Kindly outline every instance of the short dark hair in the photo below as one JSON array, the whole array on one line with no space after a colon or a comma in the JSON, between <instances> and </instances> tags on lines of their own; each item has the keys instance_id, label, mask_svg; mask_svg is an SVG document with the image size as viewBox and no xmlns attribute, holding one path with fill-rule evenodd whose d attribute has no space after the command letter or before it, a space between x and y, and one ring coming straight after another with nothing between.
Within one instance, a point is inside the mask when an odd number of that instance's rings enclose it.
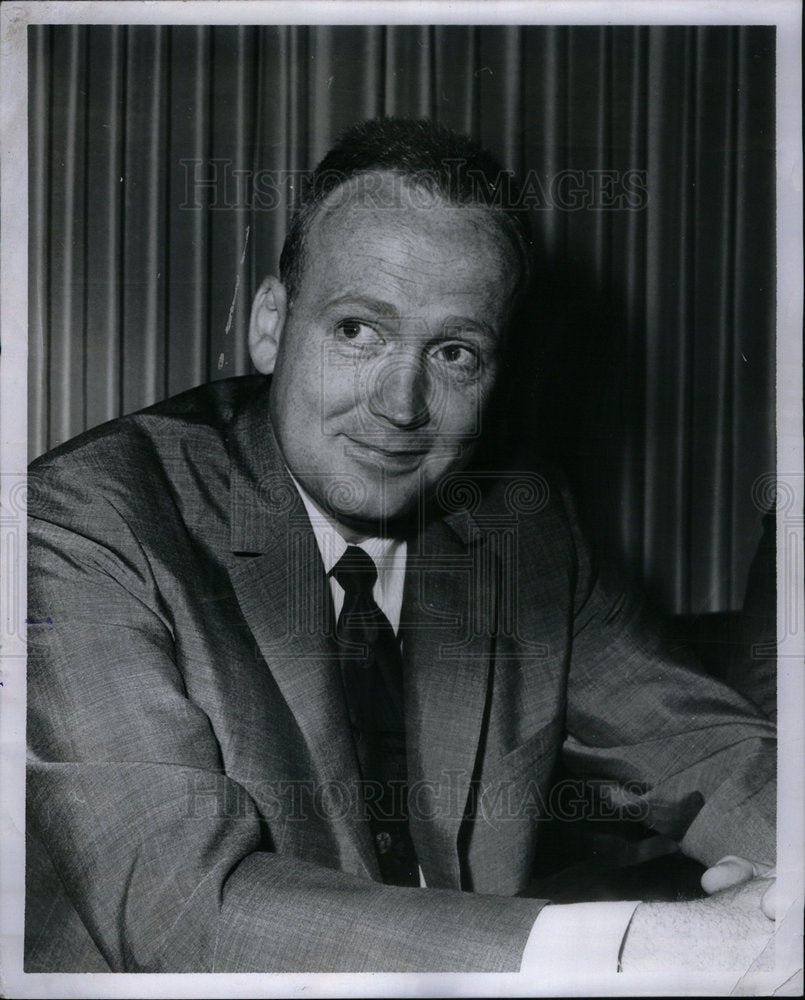
<instances>
[{"instance_id":1,"label":"short dark hair","mask_svg":"<svg viewBox=\"0 0 805 1000\"><path fill-rule=\"evenodd\" d=\"M488 208L515 251L520 267L518 290L523 290L530 282L532 263L532 240L527 212L522 206L520 189L513 175L505 170L495 157L473 140L426 119L414 120L387 117L365 121L348 129L318 165L306 183L292 218L280 259L280 277L292 302L299 290L304 265L306 239L314 217L328 195L350 179L374 171L389 171L453 204L476 205Z\"/></svg>"}]
</instances>

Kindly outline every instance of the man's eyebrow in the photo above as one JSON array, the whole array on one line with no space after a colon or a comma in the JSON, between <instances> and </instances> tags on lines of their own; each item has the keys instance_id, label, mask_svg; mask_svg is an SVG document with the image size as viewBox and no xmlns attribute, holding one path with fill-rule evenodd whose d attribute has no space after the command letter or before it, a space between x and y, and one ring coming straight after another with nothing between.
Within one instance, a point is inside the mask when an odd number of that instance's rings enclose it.
<instances>
[{"instance_id":1,"label":"man's eyebrow","mask_svg":"<svg viewBox=\"0 0 805 1000\"><path fill-rule=\"evenodd\" d=\"M398 319L399 313L395 306L387 302L358 294L346 294L330 301L327 305L328 308L332 308L339 307L343 305L355 305L371 311L376 314L384 317Z\"/></svg>"},{"instance_id":2,"label":"man's eyebrow","mask_svg":"<svg viewBox=\"0 0 805 1000\"><path fill-rule=\"evenodd\" d=\"M390 319L399 320L401 316L397 308L390 303L357 293L353 294L348 293L334 299L327 303L326 308L335 309L345 306L354 306L367 310L377 316ZM444 323L442 328L441 339L448 338L452 335L451 331L466 331L479 334L486 339L497 340L495 332L485 321L456 315L448 318Z\"/></svg>"},{"instance_id":3,"label":"man's eyebrow","mask_svg":"<svg viewBox=\"0 0 805 1000\"><path fill-rule=\"evenodd\" d=\"M451 316L444 324L445 335L449 336L451 331L465 331L474 334L480 334L485 337L491 339L496 339L496 334L492 327L483 320L460 316Z\"/></svg>"}]
</instances>

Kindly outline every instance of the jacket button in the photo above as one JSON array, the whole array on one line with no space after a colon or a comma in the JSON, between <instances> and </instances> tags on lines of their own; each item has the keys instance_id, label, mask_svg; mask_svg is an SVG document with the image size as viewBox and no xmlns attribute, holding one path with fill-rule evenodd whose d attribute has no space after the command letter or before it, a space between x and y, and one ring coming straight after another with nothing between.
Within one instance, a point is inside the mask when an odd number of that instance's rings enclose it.
<instances>
[{"instance_id":1,"label":"jacket button","mask_svg":"<svg viewBox=\"0 0 805 1000\"><path fill-rule=\"evenodd\" d=\"M387 832L381 832L376 835L376 842L378 853L382 855L387 853L390 850L392 841L391 835Z\"/></svg>"}]
</instances>

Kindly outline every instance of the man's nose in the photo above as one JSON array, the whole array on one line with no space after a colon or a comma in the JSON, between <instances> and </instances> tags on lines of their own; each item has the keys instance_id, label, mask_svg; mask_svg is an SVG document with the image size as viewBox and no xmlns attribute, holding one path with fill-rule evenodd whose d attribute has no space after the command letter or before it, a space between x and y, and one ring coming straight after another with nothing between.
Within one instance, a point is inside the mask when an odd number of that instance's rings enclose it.
<instances>
[{"instance_id":1,"label":"man's nose","mask_svg":"<svg viewBox=\"0 0 805 1000\"><path fill-rule=\"evenodd\" d=\"M415 428L427 424L430 418L429 398L431 390L430 382L424 359L414 350L406 350L386 359L372 371L368 387L368 405L372 414L401 428Z\"/></svg>"}]
</instances>

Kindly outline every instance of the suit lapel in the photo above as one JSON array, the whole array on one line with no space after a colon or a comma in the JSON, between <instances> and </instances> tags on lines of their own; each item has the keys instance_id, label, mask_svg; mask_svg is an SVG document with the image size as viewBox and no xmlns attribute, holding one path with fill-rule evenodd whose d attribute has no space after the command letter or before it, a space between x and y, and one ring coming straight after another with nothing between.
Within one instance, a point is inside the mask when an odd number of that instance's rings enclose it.
<instances>
[{"instance_id":1,"label":"suit lapel","mask_svg":"<svg viewBox=\"0 0 805 1000\"><path fill-rule=\"evenodd\" d=\"M496 588L496 558L489 546L473 536L474 524L466 514L462 519L436 520L425 529L413 551L409 550L401 632L403 638L411 829L421 866L429 886L458 888L461 884L458 839L485 726Z\"/></svg>"},{"instance_id":2,"label":"suit lapel","mask_svg":"<svg viewBox=\"0 0 805 1000\"><path fill-rule=\"evenodd\" d=\"M338 782L353 790L360 776L344 701L333 639L333 615L326 577L305 509L279 455L268 417L268 394L266 390L237 418L230 439L230 518L232 555L229 568L231 582L247 624L307 744L318 783ZM374 878L379 872L368 829L348 811L346 816L332 817L342 849L341 863L347 870Z\"/></svg>"}]
</instances>

